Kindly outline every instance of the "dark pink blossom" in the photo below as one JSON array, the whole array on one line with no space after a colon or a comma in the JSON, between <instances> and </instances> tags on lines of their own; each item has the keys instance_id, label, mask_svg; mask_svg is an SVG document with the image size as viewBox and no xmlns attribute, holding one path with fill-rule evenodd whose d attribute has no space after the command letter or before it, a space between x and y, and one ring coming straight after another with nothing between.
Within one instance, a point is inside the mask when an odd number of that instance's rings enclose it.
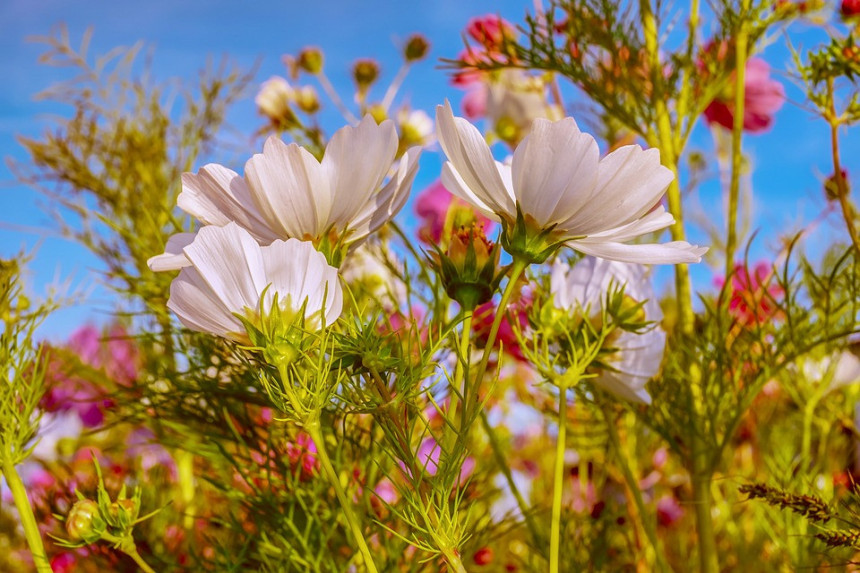
<instances>
[{"instance_id":1,"label":"dark pink blossom","mask_svg":"<svg viewBox=\"0 0 860 573\"><path fill-rule=\"evenodd\" d=\"M781 107L785 99L784 87L781 83L770 78L770 68L766 61L759 58L750 58L747 62L745 70L745 77L744 118L743 129L749 133L759 133L768 129L773 124L773 116ZM706 109L704 114L709 124L717 124L728 129L732 129L734 120L734 89L729 89L725 95L714 100Z\"/></svg>"},{"instance_id":2,"label":"dark pink blossom","mask_svg":"<svg viewBox=\"0 0 860 573\"><path fill-rule=\"evenodd\" d=\"M658 522L661 526L668 527L673 525L683 517L684 511L673 494L666 494L657 501L657 516Z\"/></svg>"},{"instance_id":3,"label":"dark pink blossom","mask_svg":"<svg viewBox=\"0 0 860 573\"><path fill-rule=\"evenodd\" d=\"M527 361L519 344L511 319L517 322L521 331L528 325L528 311L532 302L529 295L525 295L508 307L508 313L501 321L494 346L497 348L501 345L505 353L520 361ZM485 344L489 337L491 327L497 311L495 302L491 301L477 307L473 314L474 318L473 327L479 342Z\"/></svg>"},{"instance_id":4,"label":"dark pink blossom","mask_svg":"<svg viewBox=\"0 0 860 573\"><path fill-rule=\"evenodd\" d=\"M489 51L494 52L500 50L504 45L505 39L513 39L516 33L514 27L507 21L496 15L490 14L473 18L467 24L466 31L472 38Z\"/></svg>"},{"instance_id":5,"label":"dark pink blossom","mask_svg":"<svg viewBox=\"0 0 860 573\"><path fill-rule=\"evenodd\" d=\"M777 301L779 297L783 295L783 289L774 281L771 264L760 260L751 271L746 265L740 263L736 264L732 280L730 291L729 311L743 324L761 323L774 317L778 311ZM716 284L722 287L725 279L717 279Z\"/></svg>"},{"instance_id":6,"label":"dark pink blossom","mask_svg":"<svg viewBox=\"0 0 860 573\"><path fill-rule=\"evenodd\" d=\"M453 196L440 181L436 181L418 194L414 207L416 215L422 220L418 231L419 239L428 244L440 244L448 212L452 206L457 206L471 211L476 222L483 224L486 230L493 223L481 214L477 214L465 203Z\"/></svg>"}]
</instances>

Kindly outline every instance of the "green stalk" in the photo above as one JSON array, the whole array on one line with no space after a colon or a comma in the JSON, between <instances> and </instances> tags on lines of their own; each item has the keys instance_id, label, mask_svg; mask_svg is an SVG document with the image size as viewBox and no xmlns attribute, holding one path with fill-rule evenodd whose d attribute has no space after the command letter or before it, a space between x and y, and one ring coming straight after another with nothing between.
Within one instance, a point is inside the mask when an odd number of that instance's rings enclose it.
<instances>
[{"instance_id":1,"label":"green stalk","mask_svg":"<svg viewBox=\"0 0 860 573\"><path fill-rule=\"evenodd\" d=\"M465 316L462 325L462 331L459 346L457 360L454 377L452 381L452 388L460 391L463 399L463 405L464 409L461 413L461 429L465 423L464 420L466 415L465 406L468 402L468 368L470 357L471 341L473 317L473 309L464 309ZM449 393L449 411L456 415L458 399L458 394L456 390Z\"/></svg>"},{"instance_id":2,"label":"green stalk","mask_svg":"<svg viewBox=\"0 0 860 573\"><path fill-rule=\"evenodd\" d=\"M452 571L456 573L468 573L462 563L462 561L458 555L454 552L450 550L443 550L443 554L447 563Z\"/></svg>"},{"instance_id":3,"label":"green stalk","mask_svg":"<svg viewBox=\"0 0 860 573\"><path fill-rule=\"evenodd\" d=\"M498 466L505 478L509 488L516 501L528 529L535 544L539 544L540 538L537 528L533 521L530 509L515 482L511 471L503 452L494 428L490 424L485 411L481 411L480 415L483 427L490 443L494 458Z\"/></svg>"},{"instance_id":4,"label":"green stalk","mask_svg":"<svg viewBox=\"0 0 860 573\"><path fill-rule=\"evenodd\" d=\"M827 114L827 118L830 125L831 137L832 158L834 169L834 177L837 188L838 198L846 226L856 252L860 255L860 236L855 226L856 211L849 197L849 190L842 172L840 157L838 135L838 129L840 122L836 115L834 96L833 78L828 78L827 83L829 108Z\"/></svg>"},{"instance_id":5,"label":"green stalk","mask_svg":"<svg viewBox=\"0 0 860 573\"><path fill-rule=\"evenodd\" d=\"M370 551L368 547L362 530L352 510L352 506L340 482L339 477L329 458L318 420L313 420L305 424L304 428L308 433L317 448L317 454L324 472L335 490L338 499L351 531L358 545L368 572L373 573L378 573Z\"/></svg>"},{"instance_id":6,"label":"green stalk","mask_svg":"<svg viewBox=\"0 0 860 573\"><path fill-rule=\"evenodd\" d=\"M8 456L3 456L2 472L10 489L24 529L26 539L38 573L48 573L52 572L30 502L27 496L26 489L14 465L10 461Z\"/></svg>"},{"instance_id":7,"label":"green stalk","mask_svg":"<svg viewBox=\"0 0 860 573\"><path fill-rule=\"evenodd\" d=\"M516 283L529 264L526 260L516 259L513 262L507 285L502 295L498 310L493 321L478 370L474 378L476 386L483 379L501 323L506 313L507 307L516 288Z\"/></svg>"},{"instance_id":8,"label":"green stalk","mask_svg":"<svg viewBox=\"0 0 860 573\"><path fill-rule=\"evenodd\" d=\"M743 156L742 149L742 138L744 122L745 88L745 68L747 59L748 43L748 37L746 26L742 25L736 37L735 70L735 93L732 140L731 177L730 182L727 221L727 231L725 273L727 280L734 268L734 256L737 246L737 215L740 177ZM744 2L744 10L748 3Z\"/></svg>"},{"instance_id":9,"label":"green stalk","mask_svg":"<svg viewBox=\"0 0 860 573\"><path fill-rule=\"evenodd\" d=\"M656 561L660 566L660 570L665 571L669 569L659 549L659 543L654 519L646 518L646 510L639 484L632 471L621 448L621 440L615 422L605 404L602 408L605 421L606 421L610 440L610 444L628 488L632 495L637 512L639 525L644 530L650 546L646 551L646 556L649 566Z\"/></svg>"},{"instance_id":10,"label":"green stalk","mask_svg":"<svg viewBox=\"0 0 860 573\"><path fill-rule=\"evenodd\" d=\"M561 508L564 472L564 463L566 432L566 419L567 399L566 386L559 388L559 425L555 460L552 515L550 541L550 573L559 573Z\"/></svg>"}]
</instances>

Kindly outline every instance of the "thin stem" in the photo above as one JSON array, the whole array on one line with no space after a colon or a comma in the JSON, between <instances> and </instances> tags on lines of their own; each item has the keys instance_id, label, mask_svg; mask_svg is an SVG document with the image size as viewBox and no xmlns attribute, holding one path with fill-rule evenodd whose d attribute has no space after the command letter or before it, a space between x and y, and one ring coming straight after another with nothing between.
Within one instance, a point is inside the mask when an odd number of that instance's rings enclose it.
<instances>
[{"instance_id":1,"label":"thin stem","mask_svg":"<svg viewBox=\"0 0 860 573\"><path fill-rule=\"evenodd\" d=\"M410 67L409 63L404 63L399 69L395 77L387 89L382 101L381 105L384 111L388 114L389 109L396 95L408 74Z\"/></svg>"},{"instance_id":2,"label":"thin stem","mask_svg":"<svg viewBox=\"0 0 860 573\"><path fill-rule=\"evenodd\" d=\"M657 139L648 143L660 148L662 164L673 172L674 177L667 191L668 208L675 220L670 229L673 241L685 241L685 234L682 211L681 190L679 182L678 159L682 150L675 146L671 119L665 98L662 72L663 68L660 61L657 23L649 0L640 0L639 4L646 48L649 59L653 89L653 102L656 114L657 132ZM676 293L681 331L691 336L694 329L694 316L692 306L692 292L688 267L684 264L676 264L675 269Z\"/></svg>"},{"instance_id":3,"label":"thin stem","mask_svg":"<svg viewBox=\"0 0 860 573\"><path fill-rule=\"evenodd\" d=\"M561 386L559 390L559 417L557 443L555 460L552 515L550 541L550 573L559 573L560 543L561 507L564 472L565 447L567 420L567 397L566 386Z\"/></svg>"},{"instance_id":4,"label":"thin stem","mask_svg":"<svg viewBox=\"0 0 860 573\"><path fill-rule=\"evenodd\" d=\"M26 489L14 465L7 456L3 456L2 471L11 492L25 533L25 537L32 555L37 573L51 573L52 569L49 563L30 502L27 496Z\"/></svg>"},{"instance_id":5,"label":"thin stem","mask_svg":"<svg viewBox=\"0 0 860 573\"><path fill-rule=\"evenodd\" d=\"M142 558L139 554L135 546L132 541L131 547L128 549L123 548L123 552L134 560L136 564L140 567L140 569L146 573L155 573L155 570L148 565Z\"/></svg>"},{"instance_id":6,"label":"thin stem","mask_svg":"<svg viewBox=\"0 0 860 573\"><path fill-rule=\"evenodd\" d=\"M849 198L849 190L842 171L840 157L838 135L839 122L836 114L833 90L833 79L829 78L827 83L829 104L828 119L831 129L831 142L834 171L834 178L837 188L838 199L840 204L844 220L853 245L858 254L860 254L860 237L856 228L855 221L856 214L854 207Z\"/></svg>"},{"instance_id":7,"label":"thin stem","mask_svg":"<svg viewBox=\"0 0 860 573\"><path fill-rule=\"evenodd\" d=\"M516 289L517 281L528 266L529 262L515 258L513 262L507 285L503 294L496 314L492 323L483 354L474 380L477 386L485 375L491 353L496 340L501 323L506 314L507 307L513 294Z\"/></svg>"},{"instance_id":8,"label":"thin stem","mask_svg":"<svg viewBox=\"0 0 860 573\"><path fill-rule=\"evenodd\" d=\"M341 113L346 121L353 125L357 125L359 123L359 119L348 109L328 79L324 72L320 71L316 76L324 91L337 108Z\"/></svg>"},{"instance_id":9,"label":"thin stem","mask_svg":"<svg viewBox=\"0 0 860 573\"><path fill-rule=\"evenodd\" d=\"M494 458L498 466L505 478L509 488L516 501L528 529L536 546L540 546L540 536L531 514L530 509L515 482L511 471L494 428L490 424L486 412L482 411L480 415L483 427L490 443Z\"/></svg>"},{"instance_id":10,"label":"thin stem","mask_svg":"<svg viewBox=\"0 0 860 573\"><path fill-rule=\"evenodd\" d=\"M735 94L732 139L731 175L729 189L727 220L727 228L725 276L729 277L734 267L734 256L737 246L737 217L740 177L743 156L742 149L742 137L744 125L745 85L745 68L747 59L748 43L748 35L746 27L742 24L736 38L735 65ZM746 9L747 2L743 2L743 9Z\"/></svg>"},{"instance_id":11,"label":"thin stem","mask_svg":"<svg viewBox=\"0 0 860 573\"><path fill-rule=\"evenodd\" d=\"M465 316L462 325L462 331L457 356L457 362L454 375L452 382L452 391L449 395L449 407L448 411L456 415L458 396L458 390L463 398L463 403L464 409L461 414L461 429L464 423L463 420L466 417L465 406L468 402L467 396L468 388L468 374L471 352L471 341L473 317L473 309L464 310Z\"/></svg>"},{"instance_id":12,"label":"thin stem","mask_svg":"<svg viewBox=\"0 0 860 573\"><path fill-rule=\"evenodd\" d=\"M710 490L711 486L712 476L710 469L703 466L706 456L697 451L694 455L694 466L691 478L693 490L693 505L695 510L698 539L700 566L701 573L717 573L719 569L714 532L712 514L713 497Z\"/></svg>"},{"instance_id":13,"label":"thin stem","mask_svg":"<svg viewBox=\"0 0 860 573\"><path fill-rule=\"evenodd\" d=\"M451 570L452 570L456 573L468 573L462 563L462 561L458 555L454 551L450 550L443 550L443 555Z\"/></svg>"},{"instance_id":14,"label":"thin stem","mask_svg":"<svg viewBox=\"0 0 860 573\"><path fill-rule=\"evenodd\" d=\"M610 442L615 458L626 483L626 488L633 499L637 514L637 522L645 533L649 543L649 547L646 551L646 559L650 565L656 560L660 565L660 569L666 571L668 567L659 549L659 544L654 520L646 517L647 513L639 484L627 461L627 457L623 451L616 423L607 407L603 405L603 415L607 425Z\"/></svg>"},{"instance_id":15,"label":"thin stem","mask_svg":"<svg viewBox=\"0 0 860 573\"><path fill-rule=\"evenodd\" d=\"M317 448L317 454L324 472L335 490L338 499L351 531L358 545L366 567L370 573L378 573L370 551L366 543L363 532L352 510L351 504L340 482L339 477L330 460L320 428L318 419L305 424L305 428Z\"/></svg>"},{"instance_id":16,"label":"thin stem","mask_svg":"<svg viewBox=\"0 0 860 573\"><path fill-rule=\"evenodd\" d=\"M683 119L688 115L688 106L690 99L691 90L693 83L690 79L690 73L698 73L695 64L690 63L684 70L676 107L678 120L676 125L674 142L676 150L684 147ZM690 4L689 19L686 53L687 60L694 63L693 53L695 48L699 22L699 0L691 0ZM690 122L695 121L695 117L692 117Z\"/></svg>"}]
</instances>

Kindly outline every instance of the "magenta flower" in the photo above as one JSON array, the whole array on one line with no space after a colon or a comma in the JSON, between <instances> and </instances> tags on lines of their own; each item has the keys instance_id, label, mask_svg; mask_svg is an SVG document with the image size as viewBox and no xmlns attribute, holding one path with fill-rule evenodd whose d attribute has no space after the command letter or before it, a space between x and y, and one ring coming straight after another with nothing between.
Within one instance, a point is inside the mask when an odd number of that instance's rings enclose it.
<instances>
[{"instance_id":1,"label":"magenta flower","mask_svg":"<svg viewBox=\"0 0 860 573\"><path fill-rule=\"evenodd\" d=\"M684 514L684 510L680 505L675 497L671 494L666 494L657 501L657 518L658 522L661 526L668 527L674 524L682 518Z\"/></svg>"},{"instance_id":2,"label":"magenta flower","mask_svg":"<svg viewBox=\"0 0 860 573\"><path fill-rule=\"evenodd\" d=\"M436 244L440 243L449 209L453 205L460 206L471 210L466 203L454 197L444 186L440 181L436 181L418 194L414 208L416 214L422 221L418 233L420 239L428 244ZM491 224L490 220L483 215L473 212L476 221L484 225L485 229Z\"/></svg>"},{"instance_id":3,"label":"magenta flower","mask_svg":"<svg viewBox=\"0 0 860 573\"><path fill-rule=\"evenodd\" d=\"M749 133L759 133L767 130L773 122L773 116L781 107L785 99L783 84L769 77L770 68L767 62L759 58L750 58L747 62L745 70L744 124L743 129ZM725 93L717 98L706 108L704 115L709 124L717 124L727 129L732 129L734 120L734 97L735 83L732 79L730 85Z\"/></svg>"},{"instance_id":4,"label":"magenta flower","mask_svg":"<svg viewBox=\"0 0 860 573\"><path fill-rule=\"evenodd\" d=\"M502 48L506 39L514 39L516 34L514 27L507 21L496 15L490 14L473 18L467 23L466 32L476 41L491 52L495 52Z\"/></svg>"},{"instance_id":5,"label":"magenta flower","mask_svg":"<svg viewBox=\"0 0 860 573\"><path fill-rule=\"evenodd\" d=\"M746 325L760 323L773 318L778 314L778 300L784 293L782 287L773 280L773 274L771 264L765 261L759 261L752 270L742 263L736 264L732 280L730 292L729 310L741 323ZM723 287L724 279L720 278L715 281L718 286Z\"/></svg>"}]
</instances>

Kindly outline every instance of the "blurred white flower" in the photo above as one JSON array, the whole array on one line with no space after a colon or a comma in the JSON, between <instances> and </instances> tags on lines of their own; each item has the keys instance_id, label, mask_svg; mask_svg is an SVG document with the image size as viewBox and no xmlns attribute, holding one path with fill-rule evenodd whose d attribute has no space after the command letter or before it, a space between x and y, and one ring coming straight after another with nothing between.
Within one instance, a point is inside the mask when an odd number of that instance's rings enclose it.
<instances>
[{"instance_id":1,"label":"blurred white flower","mask_svg":"<svg viewBox=\"0 0 860 573\"><path fill-rule=\"evenodd\" d=\"M660 369L665 347L666 335L658 325L663 316L644 266L607 260L587 256L571 269L565 264L558 261L553 266L551 278L551 292L555 306L562 309L577 312L589 311L592 317L601 313L607 292L612 288L624 287L624 296L638 303L643 303L644 317L651 325L639 333L617 329L610 336L608 342L615 351L605 360L612 369L602 370L592 383L622 398L637 402L651 403L651 399L644 386Z\"/></svg>"},{"instance_id":2,"label":"blurred white flower","mask_svg":"<svg viewBox=\"0 0 860 573\"><path fill-rule=\"evenodd\" d=\"M405 107L398 111L397 118L402 140L410 145L414 145L426 147L432 144L435 140L433 119L423 110L411 110Z\"/></svg>"},{"instance_id":3,"label":"blurred white flower","mask_svg":"<svg viewBox=\"0 0 860 573\"><path fill-rule=\"evenodd\" d=\"M207 226L201 229L194 240L182 250L188 264L171 284L168 306L186 327L243 342L248 340L244 326L236 315L240 315L254 323L259 323L260 313L269 314L276 294L281 312L296 316L304 310L305 328L320 328L323 323L330 324L338 318L342 309L342 291L336 269L328 265L324 256L309 243L295 239L277 240L270 245L261 247L250 234L235 223L229 223L223 227Z\"/></svg>"},{"instance_id":4,"label":"blurred white flower","mask_svg":"<svg viewBox=\"0 0 860 573\"><path fill-rule=\"evenodd\" d=\"M393 253L389 252L381 245L369 243L363 244L354 250L346 260L340 269L341 276L346 284L353 286L359 285L388 308L395 308L407 298L406 284L392 271L392 264L396 269L402 266Z\"/></svg>"},{"instance_id":5,"label":"blurred white flower","mask_svg":"<svg viewBox=\"0 0 860 573\"><path fill-rule=\"evenodd\" d=\"M369 115L355 127L347 126L337 131L328 143L323 160L319 161L309 152L296 144L286 144L276 136L268 137L263 153L254 155L246 164L245 178L218 164L205 165L197 174L185 173L182 178L183 189L178 198L178 206L205 225L223 226L232 221L244 228L261 244L266 245L277 239L297 238L318 243L324 240L344 246L360 241L390 220L405 204L417 170L420 149L412 148L404 154L395 172L386 183L385 179L394 162L398 141L394 124L389 119L378 125ZM177 269L189 264L179 253L194 237L188 234L180 234L169 239L165 254L150 259L149 266L155 270Z\"/></svg>"},{"instance_id":6,"label":"blurred white flower","mask_svg":"<svg viewBox=\"0 0 860 573\"><path fill-rule=\"evenodd\" d=\"M635 238L670 226L675 219L658 204L674 175L661 165L657 149L644 150L637 145L623 146L600 160L597 142L589 135L581 132L572 117L553 122L535 118L530 133L516 146L510 165L496 161L480 132L466 120L453 115L450 104L437 107L437 136L448 159L443 168L442 181L445 187L490 218L502 222L509 236L517 226L518 211L524 221L525 238L507 236L505 249L529 248L535 239L546 248L560 241L583 253L619 261L657 264L698 262L706 249L678 241L664 244L624 244ZM531 250L511 254L535 255Z\"/></svg>"},{"instance_id":7,"label":"blurred white flower","mask_svg":"<svg viewBox=\"0 0 860 573\"><path fill-rule=\"evenodd\" d=\"M860 360L851 350L842 350L835 354L827 355L817 359L811 356L805 356L797 360L804 378L809 381L826 383L830 391L849 385L860 382Z\"/></svg>"},{"instance_id":8,"label":"blurred white flower","mask_svg":"<svg viewBox=\"0 0 860 573\"><path fill-rule=\"evenodd\" d=\"M255 98L255 102L260 112L276 123L282 122L284 119L293 115L290 105L293 99L294 95L293 89L284 78L278 76L274 76L261 84L260 90Z\"/></svg>"}]
</instances>

